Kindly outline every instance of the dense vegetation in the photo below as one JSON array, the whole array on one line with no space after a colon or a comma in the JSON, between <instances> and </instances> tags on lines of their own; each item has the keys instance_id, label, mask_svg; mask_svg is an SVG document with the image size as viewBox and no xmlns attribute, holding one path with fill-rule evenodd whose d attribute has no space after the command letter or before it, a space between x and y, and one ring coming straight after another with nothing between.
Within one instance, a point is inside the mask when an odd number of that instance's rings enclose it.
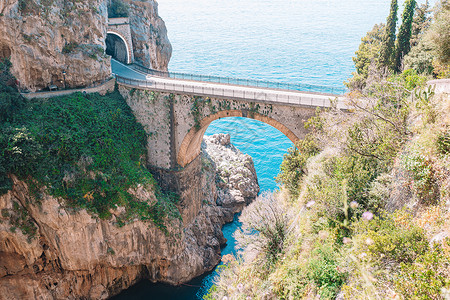
<instances>
[{"instance_id":1,"label":"dense vegetation","mask_svg":"<svg viewBox=\"0 0 450 300\"><path fill-rule=\"evenodd\" d=\"M236 234L237 245L243 250L237 258L227 260L216 283L205 299L335 299L339 294L339 299L448 299L450 292L450 213L448 209L450 184L450 100L447 94L436 95L435 91L426 85L427 80L448 75L449 63L445 56L450 40L443 28L448 28L450 12L448 1L441 2L430 23L426 6L415 7L415 1L406 1L403 22L396 44L393 33L397 2L393 0L388 25L377 25L363 39L354 61L357 71L349 81L352 91L348 94L351 110L344 112L334 108L320 111L305 125L311 130L307 137L286 154L277 179L284 187L273 195L263 195L243 211L241 218L243 224L242 231ZM417 59L425 56L430 62L429 68L416 68ZM411 44L414 55L408 58L406 40ZM402 57L400 67L396 62L400 48ZM418 50L425 40L428 48L422 51ZM432 40L437 33L443 40ZM410 66L405 61L414 61Z\"/></svg>"},{"instance_id":2,"label":"dense vegetation","mask_svg":"<svg viewBox=\"0 0 450 300\"><path fill-rule=\"evenodd\" d=\"M117 91L106 95L80 93L48 99L25 100L14 88L15 81L9 72L9 62L5 59L0 66L0 193L4 193L12 187L11 174L27 181L34 192L35 201L39 203L43 185L51 195L63 198L67 207L75 209L85 208L93 214L103 219L108 219L111 215L111 210L121 205L127 212L116 219L119 226L136 218L143 220L153 220L160 228L164 228L164 220L167 215L178 217L178 211L175 205L177 198L171 194L161 192L149 171L145 168L146 156L146 134L141 125L137 122L125 101ZM136 190L140 187L153 191L158 199L139 199L136 195Z\"/></svg>"},{"instance_id":3,"label":"dense vegetation","mask_svg":"<svg viewBox=\"0 0 450 300\"><path fill-rule=\"evenodd\" d=\"M407 69L413 69L419 74L431 75L437 78L450 77L449 61L450 55L449 35L450 29L450 5L448 1L443 1L434 8L434 17L430 18L431 10L428 3L416 5L415 1L406 1L402 17L402 22L398 34L396 34L397 12L397 0L392 0L390 14L387 20L387 24L377 24L364 36L354 59L356 71L346 84L352 90L363 91L372 74L383 72L386 74L399 73Z\"/></svg>"},{"instance_id":4,"label":"dense vegetation","mask_svg":"<svg viewBox=\"0 0 450 300\"><path fill-rule=\"evenodd\" d=\"M113 18L128 17L129 15L129 5L121 0L110 0L108 4L108 16L109 18Z\"/></svg>"}]
</instances>

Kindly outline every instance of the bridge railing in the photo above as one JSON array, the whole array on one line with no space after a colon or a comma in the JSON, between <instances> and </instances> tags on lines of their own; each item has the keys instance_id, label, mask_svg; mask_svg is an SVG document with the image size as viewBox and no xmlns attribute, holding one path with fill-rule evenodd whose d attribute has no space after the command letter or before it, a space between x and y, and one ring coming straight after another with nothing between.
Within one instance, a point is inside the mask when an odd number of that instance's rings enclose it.
<instances>
[{"instance_id":1,"label":"bridge railing","mask_svg":"<svg viewBox=\"0 0 450 300\"><path fill-rule=\"evenodd\" d=\"M272 81L268 81L248 79L231 78L227 77L214 76L194 74L175 72L168 72L151 69L138 64L133 64L134 68L144 73L156 76L177 79L181 79L199 81L238 85L252 87L261 87L275 89L292 90L299 91L323 93L337 95L341 95L348 91L347 89L337 87L316 85L303 83L295 84L285 83Z\"/></svg>"},{"instance_id":2,"label":"bridge railing","mask_svg":"<svg viewBox=\"0 0 450 300\"><path fill-rule=\"evenodd\" d=\"M318 107L331 107L334 96L329 96L316 94L298 93L290 91L282 91L260 90L252 88L243 88L237 89L232 86L225 86L219 87L211 85L204 85L200 86L195 84L186 84L175 81L170 81L164 82L148 80L141 80L123 77L116 74L116 81L127 85L163 91L187 93L209 97L226 97L230 99L235 99L250 100L257 102L267 102ZM348 108L342 100L337 100L337 108L342 109Z\"/></svg>"}]
</instances>

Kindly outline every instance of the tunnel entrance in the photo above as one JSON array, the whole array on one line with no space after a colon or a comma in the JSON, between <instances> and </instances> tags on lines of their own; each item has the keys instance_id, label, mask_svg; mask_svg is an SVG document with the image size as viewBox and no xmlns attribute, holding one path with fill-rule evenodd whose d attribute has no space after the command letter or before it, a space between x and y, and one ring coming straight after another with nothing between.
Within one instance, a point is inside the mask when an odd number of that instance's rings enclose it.
<instances>
[{"instance_id":1,"label":"tunnel entrance","mask_svg":"<svg viewBox=\"0 0 450 300\"><path fill-rule=\"evenodd\" d=\"M129 64L129 60L128 55L129 55L128 48L125 41L124 42L123 38L118 35L114 33L107 33L106 44L106 54L111 56L115 59L125 64Z\"/></svg>"}]
</instances>

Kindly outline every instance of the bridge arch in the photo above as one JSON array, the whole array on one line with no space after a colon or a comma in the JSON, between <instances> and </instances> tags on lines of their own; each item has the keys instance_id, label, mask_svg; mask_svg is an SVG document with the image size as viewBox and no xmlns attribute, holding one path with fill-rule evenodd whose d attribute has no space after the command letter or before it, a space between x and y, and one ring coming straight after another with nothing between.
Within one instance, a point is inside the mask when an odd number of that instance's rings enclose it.
<instances>
[{"instance_id":1,"label":"bridge arch","mask_svg":"<svg viewBox=\"0 0 450 300\"><path fill-rule=\"evenodd\" d=\"M117 60L123 63L127 64L131 64L132 62L131 52L131 48L126 39L121 33L112 30L108 30L106 40L106 54L110 55Z\"/></svg>"},{"instance_id":2,"label":"bridge arch","mask_svg":"<svg viewBox=\"0 0 450 300\"><path fill-rule=\"evenodd\" d=\"M203 137L209 125L216 120L228 117L245 117L255 119L271 126L277 129L281 132L295 144L299 139L299 137L287 127L278 121L272 118L259 113L240 110L224 110L207 116L200 121L198 126L195 126L190 129L184 138L179 149L177 157L177 163L183 168L191 162L200 154Z\"/></svg>"}]
</instances>

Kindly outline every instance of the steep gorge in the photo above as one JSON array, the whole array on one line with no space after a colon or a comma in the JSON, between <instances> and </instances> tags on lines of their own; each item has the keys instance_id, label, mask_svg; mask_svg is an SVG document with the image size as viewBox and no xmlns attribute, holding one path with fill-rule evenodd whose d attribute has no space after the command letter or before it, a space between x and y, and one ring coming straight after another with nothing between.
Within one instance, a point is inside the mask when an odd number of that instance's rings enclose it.
<instances>
[{"instance_id":1,"label":"steep gorge","mask_svg":"<svg viewBox=\"0 0 450 300\"><path fill-rule=\"evenodd\" d=\"M233 215L256 196L259 190L253 164L247 156L237 158L243 162L233 176L221 179L216 163L204 153L184 169L170 172L171 181L181 198L177 206L183 219L172 218L166 219L167 231L162 230L150 220L144 221L136 218L124 224L119 221L126 212L121 206L109 210L111 217L103 219L85 209L75 208L62 198L53 196L49 188L30 186L32 179L21 180L13 174L8 175L12 181L12 189L0 197L0 299L105 299L117 293L143 278L174 284L185 282L213 268L220 261L220 245L226 241L221 231L222 224L232 220ZM60 0L0 0L0 58L9 58L20 91L39 91L53 85L70 88L98 84L111 76L110 57L105 54L108 19L107 0L82 1ZM158 15L156 2L123 0L128 5L134 57L136 62L155 69L166 70L171 54L171 48L164 23ZM155 189L138 185L127 191L142 202L156 202ZM229 145L229 137L217 136L214 148L227 147L228 157L238 150ZM244 175L252 177L241 185L240 180Z\"/></svg>"},{"instance_id":2,"label":"steep gorge","mask_svg":"<svg viewBox=\"0 0 450 300\"><path fill-rule=\"evenodd\" d=\"M216 136L208 145L216 145L213 154L204 154L176 176L181 191L189 189L189 199L182 199L179 208L183 216L192 216L192 219L170 220L166 234L151 223L137 220L119 227L115 218L125 212L119 207L113 211L110 220L101 220L83 210L74 210L67 206L64 200L48 195L43 188L41 201L37 202L26 183L13 176L13 189L0 198L1 219L0 226L0 299L77 299L81 298L104 299L113 295L144 278L174 284L185 282L213 268L220 261L220 245L226 241L221 231L222 224L231 220L235 212L240 211L245 203L255 198L259 190L252 160L229 145L229 135L221 145L222 136ZM235 165L241 165L225 181L211 156L232 156ZM23 227L17 228L9 221L18 215L23 216L22 222L38 227L36 235L32 238L22 232ZM142 202L154 198L153 192L142 187L138 187L132 191ZM247 176L245 184L235 184L243 175Z\"/></svg>"}]
</instances>

